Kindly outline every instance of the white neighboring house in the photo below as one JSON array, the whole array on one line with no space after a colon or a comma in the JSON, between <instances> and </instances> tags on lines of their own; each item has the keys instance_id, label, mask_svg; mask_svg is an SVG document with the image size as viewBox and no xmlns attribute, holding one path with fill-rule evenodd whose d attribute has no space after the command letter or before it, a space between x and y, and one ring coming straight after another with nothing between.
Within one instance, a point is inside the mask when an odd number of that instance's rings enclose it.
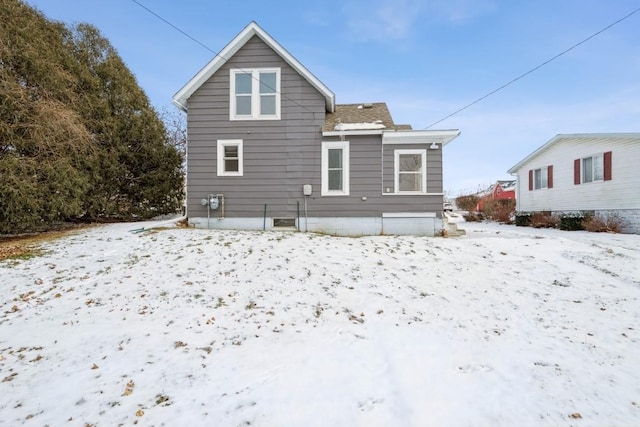
<instances>
[{"instance_id":1,"label":"white neighboring house","mask_svg":"<svg viewBox=\"0 0 640 427\"><path fill-rule=\"evenodd\" d=\"M509 174L516 175L516 198L518 211L533 212L548 211L558 213L588 211L603 214L616 212L625 222L622 232L640 234L640 169L637 165L640 161L640 133L585 133L583 134L559 134L508 170Z\"/></svg>"}]
</instances>

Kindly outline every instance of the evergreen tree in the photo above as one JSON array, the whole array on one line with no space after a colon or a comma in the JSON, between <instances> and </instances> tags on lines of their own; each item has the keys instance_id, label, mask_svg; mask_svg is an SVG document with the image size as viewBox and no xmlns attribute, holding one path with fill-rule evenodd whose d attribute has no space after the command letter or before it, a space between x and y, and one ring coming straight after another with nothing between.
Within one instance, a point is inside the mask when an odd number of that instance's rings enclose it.
<instances>
[{"instance_id":1,"label":"evergreen tree","mask_svg":"<svg viewBox=\"0 0 640 427\"><path fill-rule=\"evenodd\" d=\"M182 154L171 142L168 132L142 90L115 50L94 26L83 24L70 28L60 23L47 20L42 14L19 0L0 0L0 233L13 233L44 228L65 220L130 219L143 219L166 213L176 212L182 201Z\"/></svg>"},{"instance_id":2,"label":"evergreen tree","mask_svg":"<svg viewBox=\"0 0 640 427\"><path fill-rule=\"evenodd\" d=\"M167 131L155 110L150 105L148 99L114 49L95 27L87 24L80 24L74 28L74 35L70 47L86 74L83 85L93 89L85 99L82 110L86 117L86 122L97 144L102 147L105 155L99 157L98 168L92 189L93 199L87 207L90 216L107 216L123 218L147 218L158 214L174 212L182 197L181 155L167 141Z\"/></svg>"},{"instance_id":3,"label":"evergreen tree","mask_svg":"<svg viewBox=\"0 0 640 427\"><path fill-rule=\"evenodd\" d=\"M73 60L62 47L64 28L61 24L49 22L41 15L17 1L1 0L0 33L0 232L18 232L41 227L83 213L82 201L88 188L88 177L81 170L94 151L89 143L89 135L80 117L71 107L77 98L73 89L75 79L67 67Z\"/></svg>"}]
</instances>

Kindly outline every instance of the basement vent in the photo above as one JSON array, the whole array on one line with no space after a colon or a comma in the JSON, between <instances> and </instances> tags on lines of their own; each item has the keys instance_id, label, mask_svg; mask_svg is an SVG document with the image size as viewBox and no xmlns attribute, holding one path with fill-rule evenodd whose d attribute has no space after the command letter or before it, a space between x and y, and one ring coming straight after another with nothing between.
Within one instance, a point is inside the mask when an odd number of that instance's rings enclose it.
<instances>
[{"instance_id":1,"label":"basement vent","mask_svg":"<svg viewBox=\"0 0 640 427\"><path fill-rule=\"evenodd\" d=\"M295 225L296 221L295 218L274 218L273 221L273 227L275 228L282 227L291 228L295 228L296 224Z\"/></svg>"}]
</instances>

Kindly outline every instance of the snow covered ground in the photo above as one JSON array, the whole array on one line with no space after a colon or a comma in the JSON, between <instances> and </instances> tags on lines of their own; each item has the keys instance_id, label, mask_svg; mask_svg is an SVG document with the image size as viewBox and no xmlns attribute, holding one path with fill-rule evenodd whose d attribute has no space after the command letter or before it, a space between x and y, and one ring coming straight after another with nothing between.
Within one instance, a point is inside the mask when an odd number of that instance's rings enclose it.
<instances>
[{"instance_id":1,"label":"snow covered ground","mask_svg":"<svg viewBox=\"0 0 640 427\"><path fill-rule=\"evenodd\" d=\"M0 426L91 426L140 425L155 426L640 426L640 236L568 232L471 223L462 225L468 235L456 238L380 237L342 238L300 233L217 231L171 228L136 234L129 232L140 224L117 224L91 228L43 245L44 255L26 260L0 261Z\"/></svg>"}]
</instances>

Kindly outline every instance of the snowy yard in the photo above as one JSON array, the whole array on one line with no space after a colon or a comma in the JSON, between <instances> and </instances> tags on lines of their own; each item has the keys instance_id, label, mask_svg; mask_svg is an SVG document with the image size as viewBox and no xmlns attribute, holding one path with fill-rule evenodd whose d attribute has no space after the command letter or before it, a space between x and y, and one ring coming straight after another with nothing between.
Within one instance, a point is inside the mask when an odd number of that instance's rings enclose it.
<instances>
[{"instance_id":1,"label":"snowy yard","mask_svg":"<svg viewBox=\"0 0 640 427\"><path fill-rule=\"evenodd\" d=\"M640 426L640 236L542 230L487 224L462 224L468 235L456 238L378 237L340 238L300 233L217 231L172 228L133 234L139 224L117 224L93 228L41 245L45 253L33 258L0 261L0 425L68 426L250 426Z\"/></svg>"}]
</instances>

